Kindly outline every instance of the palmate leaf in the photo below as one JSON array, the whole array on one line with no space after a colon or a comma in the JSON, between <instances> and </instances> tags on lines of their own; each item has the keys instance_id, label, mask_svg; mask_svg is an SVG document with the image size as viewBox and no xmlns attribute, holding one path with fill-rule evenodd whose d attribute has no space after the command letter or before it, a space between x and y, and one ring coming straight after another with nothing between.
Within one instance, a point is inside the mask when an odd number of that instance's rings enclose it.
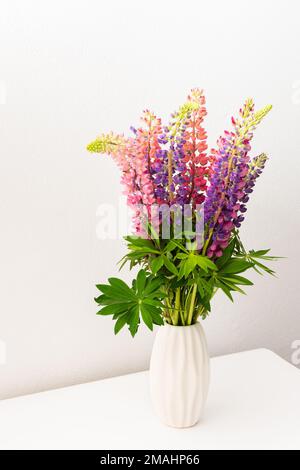
<instances>
[{"instance_id":1,"label":"palmate leaf","mask_svg":"<svg viewBox=\"0 0 300 470\"><path fill-rule=\"evenodd\" d=\"M134 294L130 288L129 287L127 291L126 292L119 288L111 285L106 285L100 284L102 285L97 285L97 288L104 294L108 297L110 298L122 300L126 302L127 301L134 300Z\"/></svg>"},{"instance_id":2,"label":"palmate leaf","mask_svg":"<svg viewBox=\"0 0 300 470\"><path fill-rule=\"evenodd\" d=\"M182 259L181 260L179 270L178 278L180 279L184 277L187 279L190 275L192 273L196 270L196 267L198 267L206 273L219 269L217 267L208 257L191 253L187 255L184 254L178 258Z\"/></svg>"},{"instance_id":3,"label":"palmate leaf","mask_svg":"<svg viewBox=\"0 0 300 470\"><path fill-rule=\"evenodd\" d=\"M153 329L153 324L159 325L163 324L162 310L164 306L161 300L167 295L159 290L162 282L161 278L147 275L146 271L141 269L138 274L136 279L133 280L131 288L123 281L117 278L109 278L109 284L100 284L96 286L103 294L94 300L102 307L97 313L101 315L111 315L116 322L115 327L115 335L127 324L130 332L133 337L136 333L140 323L140 317L144 322L148 328Z\"/></svg>"}]
</instances>

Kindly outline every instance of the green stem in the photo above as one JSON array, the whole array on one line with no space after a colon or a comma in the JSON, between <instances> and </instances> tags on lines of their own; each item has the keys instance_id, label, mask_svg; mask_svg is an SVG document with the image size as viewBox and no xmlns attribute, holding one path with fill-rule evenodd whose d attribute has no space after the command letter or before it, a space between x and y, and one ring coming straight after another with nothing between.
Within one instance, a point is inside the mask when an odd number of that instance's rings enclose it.
<instances>
[{"instance_id":1,"label":"green stem","mask_svg":"<svg viewBox=\"0 0 300 470\"><path fill-rule=\"evenodd\" d=\"M172 313L172 308L168 298L165 298L165 302L167 311L167 313L169 316L172 324L174 324L174 321Z\"/></svg>"},{"instance_id":2,"label":"green stem","mask_svg":"<svg viewBox=\"0 0 300 470\"><path fill-rule=\"evenodd\" d=\"M175 299L175 303L174 320L174 325L178 325L179 316L180 306L180 288L179 286L176 290Z\"/></svg>"},{"instance_id":3,"label":"green stem","mask_svg":"<svg viewBox=\"0 0 300 470\"><path fill-rule=\"evenodd\" d=\"M191 292L193 287L191 285L188 289L188 291L185 297L184 306L184 315L185 319L184 324L187 324L189 308L190 304L190 298Z\"/></svg>"},{"instance_id":4,"label":"green stem","mask_svg":"<svg viewBox=\"0 0 300 470\"><path fill-rule=\"evenodd\" d=\"M195 282L193 285L190 302L189 307L189 309L187 321L187 325L191 325L192 323L194 311L195 306L195 302L197 290L197 285Z\"/></svg>"},{"instance_id":5,"label":"green stem","mask_svg":"<svg viewBox=\"0 0 300 470\"><path fill-rule=\"evenodd\" d=\"M206 255L206 251L209 244L210 243L213 232L213 230L211 229L208 234L208 237L205 243L202 251L202 255L204 256Z\"/></svg>"},{"instance_id":6,"label":"green stem","mask_svg":"<svg viewBox=\"0 0 300 470\"><path fill-rule=\"evenodd\" d=\"M203 315L202 314L205 310L204 306L201 305L197 310L194 318L194 322L196 322L199 317L199 316Z\"/></svg>"},{"instance_id":7,"label":"green stem","mask_svg":"<svg viewBox=\"0 0 300 470\"><path fill-rule=\"evenodd\" d=\"M181 322L182 326L185 326L185 323L184 312L181 308L180 310L180 314Z\"/></svg>"},{"instance_id":8,"label":"green stem","mask_svg":"<svg viewBox=\"0 0 300 470\"><path fill-rule=\"evenodd\" d=\"M205 308L202 304L197 310L194 318L194 322L196 322L200 315L205 311ZM213 292L210 298L210 300L212 299L218 290L218 289L219 288L215 287Z\"/></svg>"}]
</instances>

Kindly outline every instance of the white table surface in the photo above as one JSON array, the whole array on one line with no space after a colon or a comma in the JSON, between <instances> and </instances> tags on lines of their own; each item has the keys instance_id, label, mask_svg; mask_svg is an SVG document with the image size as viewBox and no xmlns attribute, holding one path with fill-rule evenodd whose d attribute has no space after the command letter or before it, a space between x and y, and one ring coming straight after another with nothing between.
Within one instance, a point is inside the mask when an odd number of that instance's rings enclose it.
<instances>
[{"instance_id":1,"label":"white table surface","mask_svg":"<svg viewBox=\"0 0 300 470\"><path fill-rule=\"evenodd\" d=\"M191 449L300 449L300 370L289 364L270 351L262 349L215 358L211 362L212 373L210 391L205 413L201 422L194 427L180 430L166 427L159 422L153 414L149 397L148 372L143 372L124 376L6 400L0 401L0 449Z\"/></svg>"}]
</instances>

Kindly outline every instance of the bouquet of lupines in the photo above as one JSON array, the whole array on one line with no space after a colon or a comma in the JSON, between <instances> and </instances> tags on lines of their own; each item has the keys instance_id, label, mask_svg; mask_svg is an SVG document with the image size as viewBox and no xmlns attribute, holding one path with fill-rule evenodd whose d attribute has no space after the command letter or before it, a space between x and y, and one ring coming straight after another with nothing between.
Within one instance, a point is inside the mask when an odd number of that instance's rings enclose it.
<instances>
[{"instance_id":1,"label":"bouquet of lupines","mask_svg":"<svg viewBox=\"0 0 300 470\"><path fill-rule=\"evenodd\" d=\"M109 278L109 284L96 285L102 294L95 299L101 308L98 314L114 316L116 333L127 324L132 335L136 335L141 319L152 330L154 324L163 326L164 322L176 326L185 326L193 324L200 318L205 319L211 309L210 301L219 289L232 301L232 292L245 293L241 286L251 286L252 282L241 274L251 268L258 272L275 273L264 263L276 258L268 255L269 250L245 250L238 232L245 216L246 206L257 180L264 168L267 158L266 153L250 158L251 143L254 129L270 111L271 105L255 112L253 99L247 99L236 118L231 117L232 129L224 132L217 142L216 148L208 152L207 137L203 124L206 115L205 98L201 89L193 89L184 104L171 117L170 123L166 126L149 110L143 111L141 128L131 128L132 135L128 137L111 133L101 135L86 147L91 152L111 155L121 170L122 180L128 204L133 210L134 234L124 237L128 245L128 252L121 261L121 267L128 261L131 268L138 265L140 269L131 286L117 278Z\"/></svg>"}]
</instances>

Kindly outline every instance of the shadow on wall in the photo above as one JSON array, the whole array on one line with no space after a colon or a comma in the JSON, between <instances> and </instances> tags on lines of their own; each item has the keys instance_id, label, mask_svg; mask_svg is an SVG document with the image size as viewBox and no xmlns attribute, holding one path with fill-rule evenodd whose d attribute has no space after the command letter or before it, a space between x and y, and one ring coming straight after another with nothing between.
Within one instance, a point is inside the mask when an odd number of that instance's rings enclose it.
<instances>
[{"instance_id":1,"label":"shadow on wall","mask_svg":"<svg viewBox=\"0 0 300 470\"><path fill-rule=\"evenodd\" d=\"M293 341L293 342L291 346L293 352L291 356L291 361L293 365L300 368L300 339Z\"/></svg>"}]
</instances>

